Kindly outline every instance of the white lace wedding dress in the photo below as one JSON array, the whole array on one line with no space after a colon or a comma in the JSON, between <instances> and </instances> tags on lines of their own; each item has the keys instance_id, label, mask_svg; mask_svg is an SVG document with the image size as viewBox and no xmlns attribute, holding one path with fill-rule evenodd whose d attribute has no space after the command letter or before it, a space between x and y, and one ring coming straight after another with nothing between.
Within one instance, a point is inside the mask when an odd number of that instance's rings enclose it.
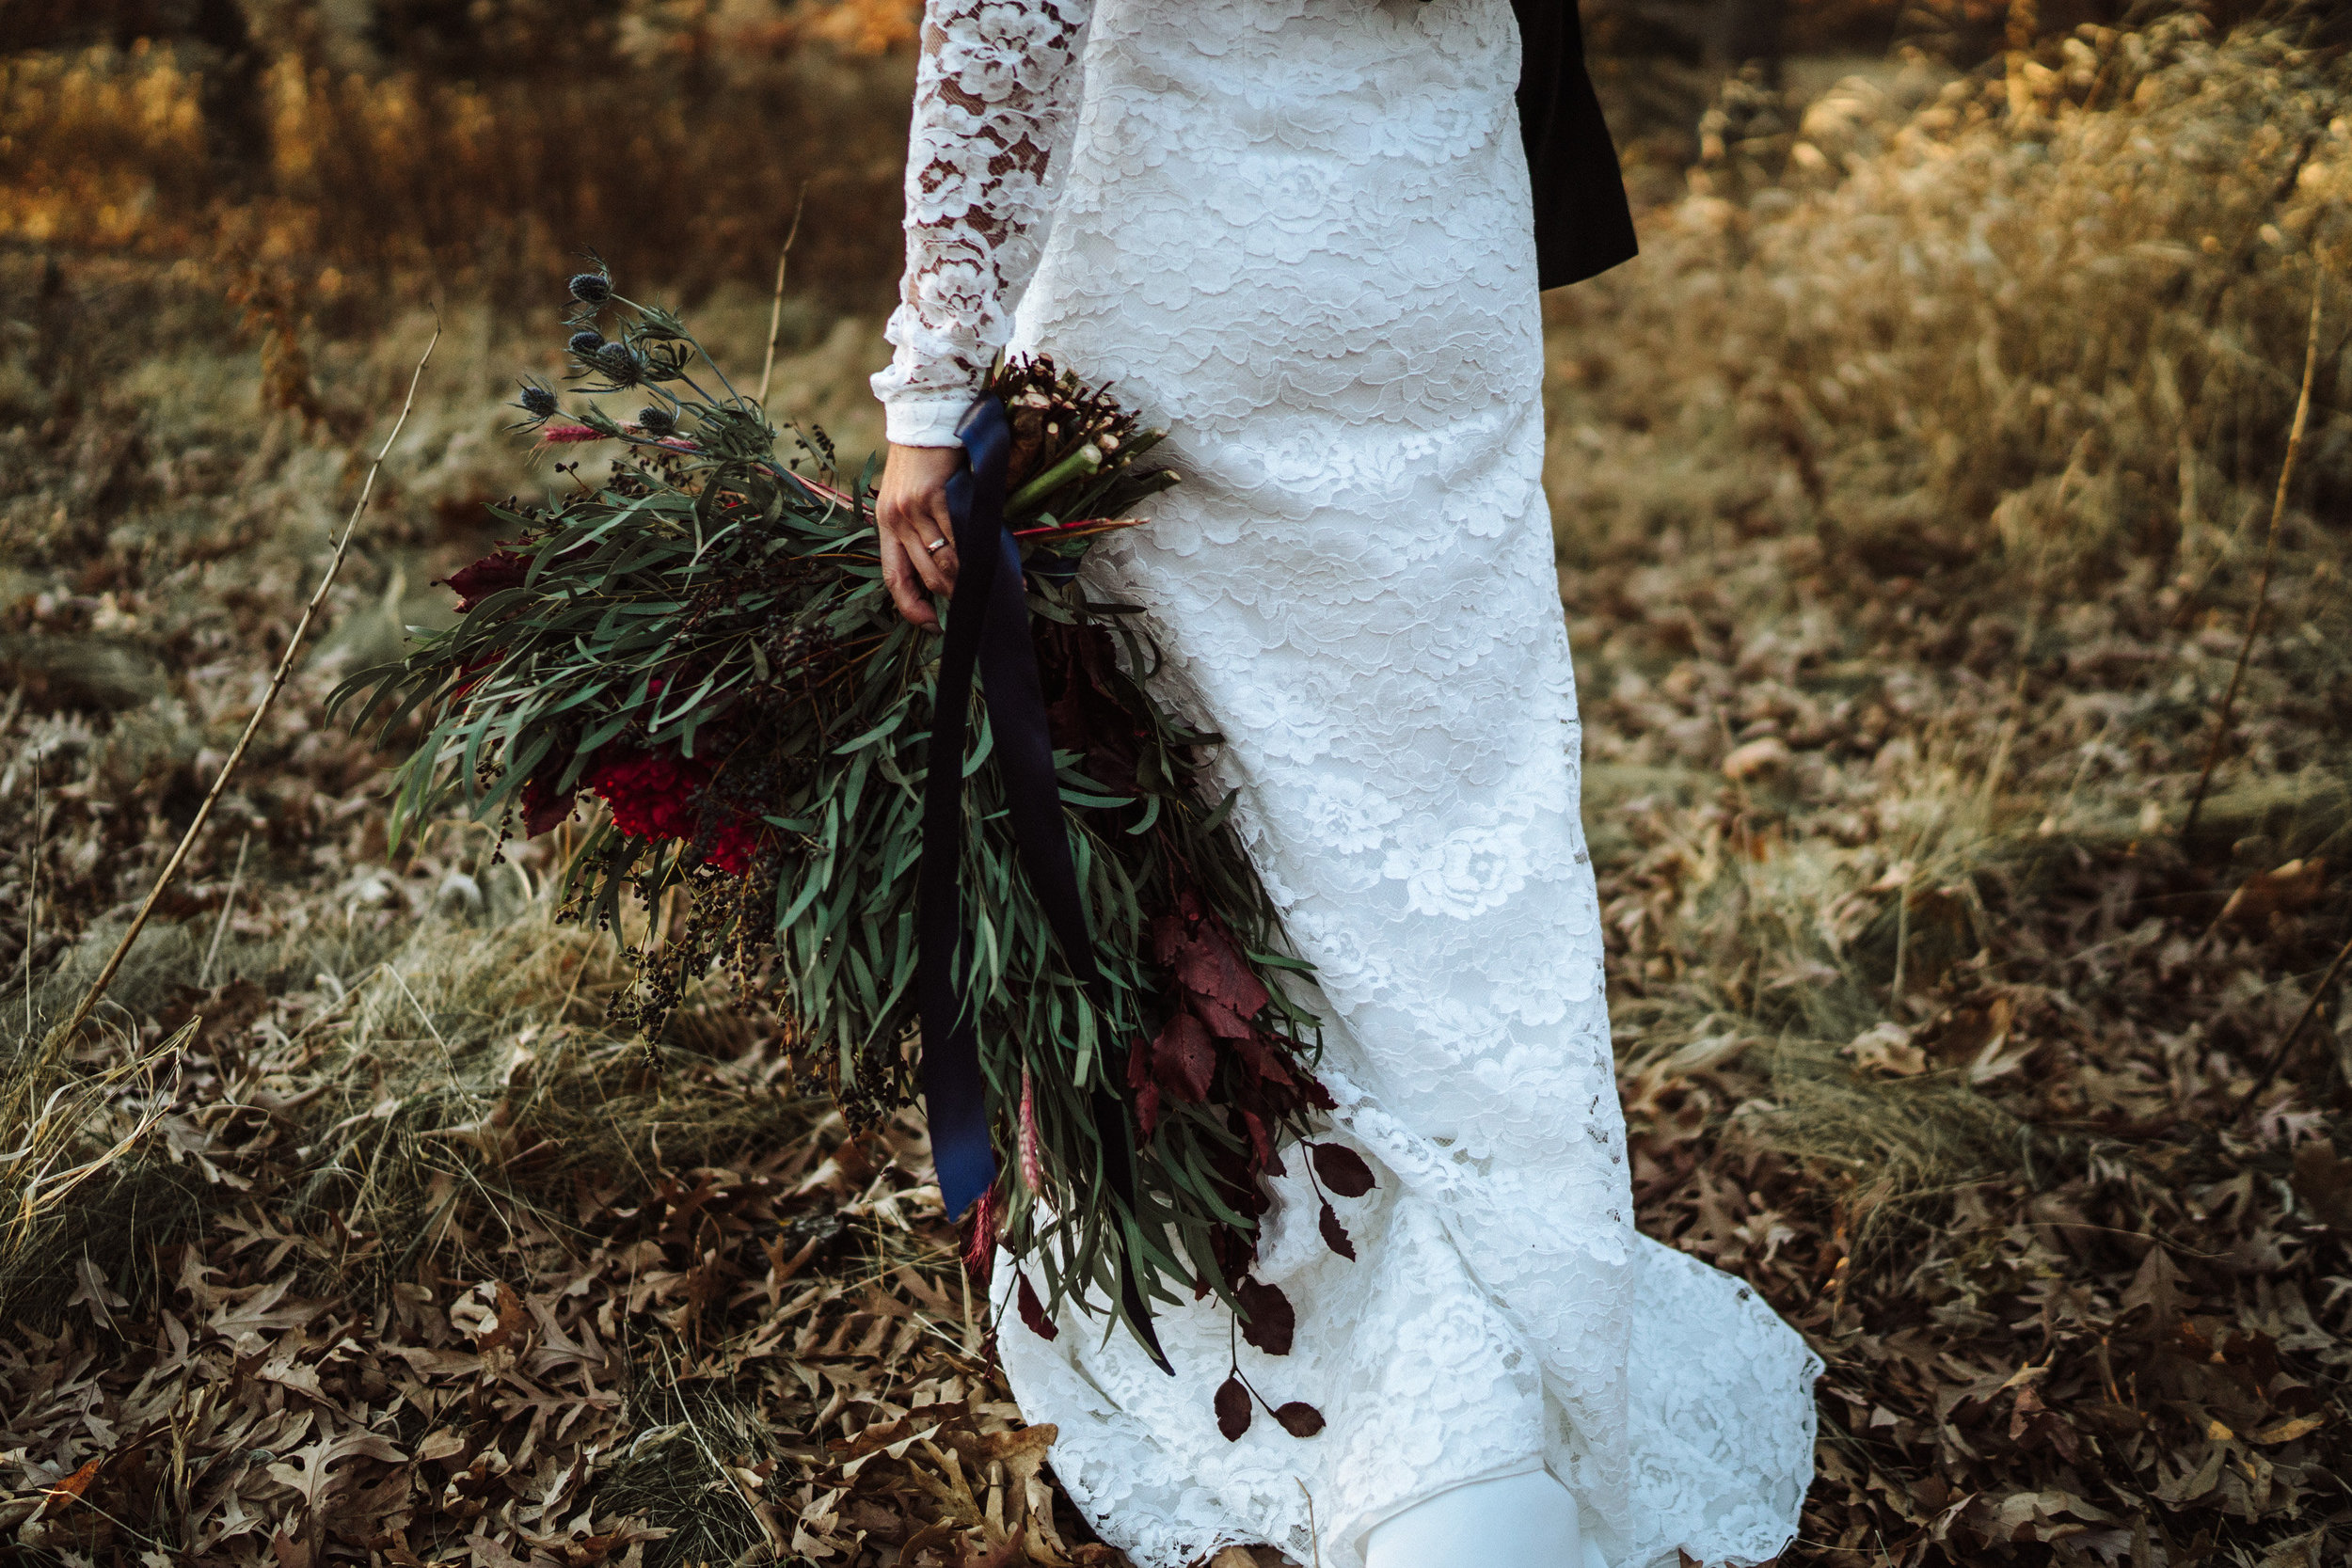
<instances>
[{"instance_id":1,"label":"white lace wedding dress","mask_svg":"<svg viewBox=\"0 0 2352 1568\"><path fill-rule=\"evenodd\" d=\"M1319 1437L1295 1439L1262 1414L1239 1443L1218 1434L1210 1396L1228 1370L1229 1316L1213 1302L1160 1313L1172 1380L1098 1320L1071 1316L1049 1343L1000 1310L1000 1354L1025 1418L1059 1427L1053 1467L1102 1534L1147 1568L1183 1568L1227 1544L1275 1544L1301 1561L1357 1568L1362 1536L1384 1518L1454 1483L1547 1467L1578 1497L1587 1536L1613 1568L1766 1560L1791 1540L1812 1466L1814 1356L1746 1286L1636 1233L1603 995L1602 928L1578 808L1579 724L1540 474L1542 354L1527 180L1513 103L1519 47L1509 0L933 0L929 4L908 180L910 259L892 368L876 378L895 441L946 446L995 348L1041 348L1168 426L1185 483L1156 501L1152 523L1096 550L1089 573L1152 614L1186 703L1225 736L1223 781L1241 789L1237 821L1299 950L1318 967L1339 1131L1378 1173L1369 1196L1339 1202L1359 1260L1326 1249L1298 1158L1279 1188L1259 1270L1296 1305L1297 1346L1279 1359L1242 1347L1243 1371L1270 1401L1307 1400L1329 1421Z\"/></svg>"}]
</instances>

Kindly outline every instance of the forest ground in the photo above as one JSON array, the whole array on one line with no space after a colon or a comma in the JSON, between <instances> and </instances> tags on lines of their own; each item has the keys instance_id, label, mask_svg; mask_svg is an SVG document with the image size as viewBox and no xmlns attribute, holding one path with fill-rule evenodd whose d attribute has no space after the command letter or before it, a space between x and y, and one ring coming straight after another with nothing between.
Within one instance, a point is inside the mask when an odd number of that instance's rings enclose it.
<instances>
[{"instance_id":1,"label":"forest ground","mask_svg":"<svg viewBox=\"0 0 2352 1568\"><path fill-rule=\"evenodd\" d=\"M1643 1228L1753 1282L1824 1355L1819 1473L1790 1561L2313 1565L2344 1558L2352 1461L2352 1153L2343 1145L2352 1014L2319 992L2352 917L2352 634L2343 516L2352 485L2347 68L2277 33L2216 40L2184 24L2069 40L2005 73L1884 70L1787 100L1726 89L1681 191L1645 214L1643 260L1549 304L1549 492L1584 713L1585 801L1610 937L1610 989ZM553 315L459 301L300 671L84 1043L48 1062L38 1043L102 963L260 695L433 324L416 308L302 316L198 266L18 247L0 261L0 1145L15 1206L0 1243L0 1535L30 1561L276 1563L1113 1562L1052 1487L1050 1434L1024 1429L994 1373L912 1117L860 1132L798 1094L769 1022L713 987L679 1015L657 1066L602 1018L629 966L615 942L551 918L552 840L505 847L461 823L388 847L379 753L323 715L323 693L450 604L432 581L486 547L479 503L560 478L499 429L517 374L555 371ZM786 309L779 410L870 447L878 322L796 293ZM728 283L689 313L723 358L756 365L769 300ZM2312 403L2245 671L2239 676L2318 294Z\"/></svg>"}]
</instances>

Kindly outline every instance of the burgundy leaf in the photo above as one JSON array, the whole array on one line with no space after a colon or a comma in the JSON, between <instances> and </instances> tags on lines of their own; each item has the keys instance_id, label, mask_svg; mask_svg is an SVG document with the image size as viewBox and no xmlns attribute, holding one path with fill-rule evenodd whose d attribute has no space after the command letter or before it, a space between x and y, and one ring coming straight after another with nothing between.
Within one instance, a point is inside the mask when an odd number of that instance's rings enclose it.
<instances>
[{"instance_id":1,"label":"burgundy leaf","mask_svg":"<svg viewBox=\"0 0 2352 1568\"><path fill-rule=\"evenodd\" d=\"M1041 1338L1050 1341L1057 1337L1058 1326L1049 1318L1024 1271L1018 1276L1017 1305L1020 1315L1025 1325Z\"/></svg>"},{"instance_id":2,"label":"burgundy leaf","mask_svg":"<svg viewBox=\"0 0 2352 1568\"><path fill-rule=\"evenodd\" d=\"M1264 1032L1254 1030L1235 1038L1235 1050L1253 1077L1289 1085L1295 1081L1282 1059L1283 1046L1279 1038Z\"/></svg>"},{"instance_id":3,"label":"burgundy leaf","mask_svg":"<svg viewBox=\"0 0 2352 1568\"><path fill-rule=\"evenodd\" d=\"M1352 1261L1358 1258L1349 1234L1343 1226L1328 1200L1321 1203L1319 1227L1323 1240L1332 1252Z\"/></svg>"},{"instance_id":4,"label":"burgundy leaf","mask_svg":"<svg viewBox=\"0 0 2352 1568\"><path fill-rule=\"evenodd\" d=\"M1173 965L1179 984L1192 996L1205 1022L1220 1037L1246 1038L1253 1032L1248 1021L1267 1005L1270 995L1251 973L1229 936L1214 926L1203 924L1175 952Z\"/></svg>"},{"instance_id":5,"label":"burgundy leaf","mask_svg":"<svg viewBox=\"0 0 2352 1568\"><path fill-rule=\"evenodd\" d=\"M1234 1295L1246 1316L1241 1330L1244 1340L1271 1355L1287 1355L1292 1349L1295 1324L1295 1308L1279 1288L1248 1277L1235 1288Z\"/></svg>"},{"instance_id":6,"label":"burgundy leaf","mask_svg":"<svg viewBox=\"0 0 2352 1568\"><path fill-rule=\"evenodd\" d=\"M1328 1091L1317 1079L1309 1076L1304 1078L1299 1086L1303 1095L1310 1103L1326 1111L1337 1110L1337 1103Z\"/></svg>"},{"instance_id":7,"label":"burgundy leaf","mask_svg":"<svg viewBox=\"0 0 2352 1568\"><path fill-rule=\"evenodd\" d=\"M567 820L573 813L574 796L568 791L558 793L547 787L538 776L526 781L522 792L522 805L526 837L536 837Z\"/></svg>"},{"instance_id":8,"label":"burgundy leaf","mask_svg":"<svg viewBox=\"0 0 2352 1568\"><path fill-rule=\"evenodd\" d=\"M1252 1418L1252 1402L1238 1374L1229 1376L1216 1391L1214 1401L1219 1430L1228 1441L1237 1441L1248 1430Z\"/></svg>"},{"instance_id":9,"label":"burgundy leaf","mask_svg":"<svg viewBox=\"0 0 2352 1568\"><path fill-rule=\"evenodd\" d=\"M1211 1253L1222 1278L1231 1286L1237 1284L1247 1274L1255 1258L1254 1247L1235 1227L1218 1224L1210 1232Z\"/></svg>"},{"instance_id":10,"label":"burgundy leaf","mask_svg":"<svg viewBox=\"0 0 2352 1568\"><path fill-rule=\"evenodd\" d=\"M1273 1410L1274 1418L1294 1437L1306 1438L1317 1435L1326 1426L1325 1418L1316 1408L1302 1402L1290 1402Z\"/></svg>"},{"instance_id":11,"label":"burgundy leaf","mask_svg":"<svg viewBox=\"0 0 2352 1568\"><path fill-rule=\"evenodd\" d=\"M1139 1138L1148 1143L1153 1134L1160 1114L1159 1091L1151 1074L1152 1051L1148 1041L1138 1037L1133 1043L1127 1069L1127 1083L1136 1093L1136 1114Z\"/></svg>"},{"instance_id":12,"label":"burgundy leaf","mask_svg":"<svg viewBox=\"0 0 2352 1568\"><path fill-rule=\"evenodd\" d=\"M1320 1143L1311 1145L1312 1164L1323 1184L1342 1196L1358 1197L1372 1190L1375 1183L1369 1164L1355 1151L1338 1144Z\"/></svg>"},{"instance_id":13,"label":"burgundy leaf","mask_svg":"<svg viewBox=\"0 0 2352 1568\"><path fill-rule=\"evenodd\" d=\"M1153 1077L1165 1090L1187 1101L1201 1101L1209 1098L1216 1059L1213 1040L1200 1020L1187 1013L1179 1013L1169 1019L1153 1043Z\"/></svg>"},{"instance_id":14,"label":"burgundy leaf","mask_svg":"<svg viewBox=\"0 0 2352 1568\"><path fill-rule=\"evenodd\" d=\"M1282 1174L1282 1165L1274 1145L1272 1136L1263 1118L1254 1112L1245 1109L1240 1113L1259 1167L1276 1174Z\"/></svg>"},{"instance_id":15,"label":"burgundy leaf","mask_svg":"<svg viewBox=\"0 0 2352 1568\"><path fill-rule=\"evenodd\" d=\"M444 582L459 594L461 602L458 607L460 613L469 611L477 603L498 592L523 584L531 564L530 558L512 551L501 549L452 574Z\"/></svg>"},{"instance_id":16,"label":"burgundy leaf","mask_svg":"<svg viewBox=\"0 0 2352 1568\"><path fill-rule=\"evenodd\" d=\"M1152 954L1153 961L1164 967L1173 967L1182 949L1187 941L1185 921L1180 916L1172 912L1159 916L1153 921L1151 931Z\"/></svg>"}]
</instances>

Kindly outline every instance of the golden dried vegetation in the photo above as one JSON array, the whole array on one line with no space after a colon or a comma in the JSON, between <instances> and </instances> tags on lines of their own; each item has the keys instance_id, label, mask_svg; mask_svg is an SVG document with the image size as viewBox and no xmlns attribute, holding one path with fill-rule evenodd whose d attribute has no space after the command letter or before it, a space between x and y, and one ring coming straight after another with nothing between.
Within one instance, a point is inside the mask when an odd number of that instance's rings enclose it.
<instances>
[{"instance_id":1,"label":"golden dried vegetation","mask_svg":"<svg viewBox=\"0 0 2352 1568\"><path fill-rule=\"evenodd\" d=\"M1792 1561L2317 1565L2344 1549L2352 1167L2337 1140L2352 1072L2352 1017L2324 987L2352 924L2352 632L2342 515L2352 483L2352 67L2292 34L2176 24L2066 39L1970 76L1899 63L1794 104L1737 82L1720 96L1686 194L1647 215L1645 259L1550 305L1551 492L1586 714L1586 788L1644 1227L1756 1283L1827 1358L1820 1473ZM644 102L645 156L609 157L612 81L460 80L428 59L359 72L324 43L271 64L267 174L208 192L222 145L193 56L158 49L8 60L0 164L0 1538L29 1561L944 1564L1112 1561L1051 1488L1049 1434L1023 1429L992 1371L913 1124L857 1133L794 1095L767 1022L709 990L680 1012L660 1075L602 1018L628 961L611 942L548 918L548 852L451 826L389 852L373 756L319 716L333 679L446 608L430 580L480 551L479 501L533 482L498 427L516 372L554 369L499 296L545 293L580 243L710 297L697 314L730 364L757 363L790 184L703 140L697 108ZM85 1042L56 1063L35 1048L106 954L251 709L360 481L354 438L389 426L438 270L450 332L308 660ZM780 398L860 450L880 435L859 382L879 353L873 320L841 312L884 287L890 215L787 300ZM888 191L897 58L808 147L853 189ZM697 71L739 93L749 54L649 24L589 40L646 85ZM2265 619L2226 727L2217 718L2248 633L2318 298L2308 432L2281 511ZM806 34L842 8L799 16L761 70L813 70ZM2217 732L2220 758L2193 834L2188 806Z\"/></svg>"}]
</instances>

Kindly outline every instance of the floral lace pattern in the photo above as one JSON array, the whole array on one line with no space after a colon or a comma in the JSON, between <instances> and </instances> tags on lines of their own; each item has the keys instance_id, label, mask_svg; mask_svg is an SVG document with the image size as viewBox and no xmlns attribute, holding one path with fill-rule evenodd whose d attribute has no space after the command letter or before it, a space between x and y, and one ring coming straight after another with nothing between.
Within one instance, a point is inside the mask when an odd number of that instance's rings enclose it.
<instances>
[{"instance_id":1,"label":"floral lace pattern","mask_svg":"<svg viewBox=\"0 0 2352 1568\"><path fill-rule=\"evenodd\" d=\"M908 254L901 301L885 332L896 350L893 365L873 380L885 407L888 439L901 444L950 446L979 379L1009 331L1009 309L1028 280L1046 225L1053 150L1064 141L1075 52L1086 20L1086 0L955 0L930 8L923 26L905 193Z\"/></svg>"},{"instance_id":2,"label":"floral lace pattern","mask_svg":"<svg viewBox=\"0 0 2352 1568\"><path fill-rule=\"evenodd\" d=\"M1588 1532L1613 1566L1764 1561L1789 1541L1812 1465L1814 1357L1744 1285L1636 1234L1602 985L1602 927L1579 814L1579 721L1540 476L1542 352L1526 174L1511 101L1518 44L1508 0L1038 0L1025 28L998 2L931 0L935 57L991 63L925 71L961 98L919 104L910 212L918 187L955 191L962 217L914 222L896 365L876 381L902 430L969 389L1024 277L1006 342L1050 351L1165 423L1186 483L1160 499L1152 524L1099 547L1087 570L1099 588L1143 607L1168 656L1171 694L1228 739L1218 765L1246 840L1300 951L1316 964L1339 1132L1379 1173L1372 1194L1339 1205L1360 1260L1325 1250L1301 1161L1281 1180L1260 1269L1296 1304L1301 1332L1287 1358L1241 1350L1244 1371L1271 1402L1306 1399L1329 1421L1316 1439L1293 1439L1263 1415L1238 1444L1217 1434L1209 1396L1227 1370L1229 1318L1212 1304L1167 1307L1160 1329L1177 1378L1081 1317L1048 1343L1001 1312L1000 1354L1025 1414L1059 1425L1055 1469L1104 1536L1149 1568L1182 1568L1232 1543L1263 1543L1352 1568L1374 1524L1452 1483L1546 1467L1577 1492Z\"/></svg>"}]
</instances>

